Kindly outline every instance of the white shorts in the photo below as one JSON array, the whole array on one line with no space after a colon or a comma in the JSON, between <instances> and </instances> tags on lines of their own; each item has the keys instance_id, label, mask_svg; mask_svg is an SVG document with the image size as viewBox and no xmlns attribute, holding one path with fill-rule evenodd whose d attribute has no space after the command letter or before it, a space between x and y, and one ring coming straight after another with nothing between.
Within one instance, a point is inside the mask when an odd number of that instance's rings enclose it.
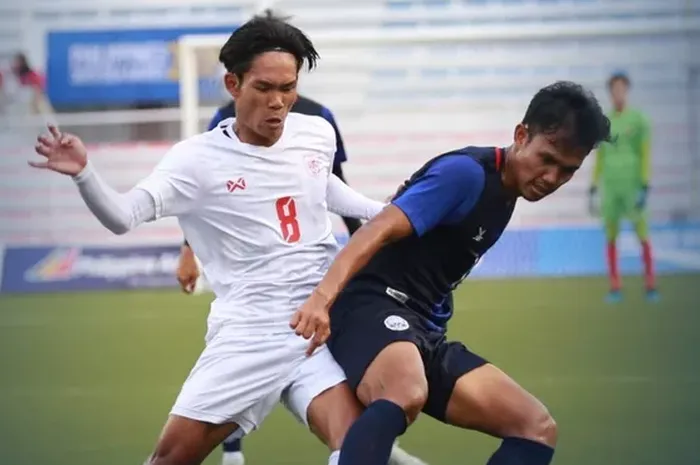
<instances>
[{"instance_id":1,"label":"white shorts","mask_svg":"<svg viewBox=\"0 0 700 465\"><path fill-rule=\"evenodd\" d=\"M246 335L223 326L213 335L208 335L206 346L186 380L170 414L215 424L233 422L241 426L237 431L239 438L258 428L280 400L302 423L307 424L307 409L313 399L325 391L345 381L345 374L325 345L309 356L304 353L310 342L292 333L272 339L263 339Z\"/></svg>"}]
</instances>

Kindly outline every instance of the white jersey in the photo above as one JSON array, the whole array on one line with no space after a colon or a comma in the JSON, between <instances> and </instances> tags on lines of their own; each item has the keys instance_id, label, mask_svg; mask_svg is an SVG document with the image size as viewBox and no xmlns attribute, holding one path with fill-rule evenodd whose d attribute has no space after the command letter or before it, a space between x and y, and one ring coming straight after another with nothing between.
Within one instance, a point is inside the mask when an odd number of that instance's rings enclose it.
<instances>
[{"instance_id":1,"label":"white jersey","mask_svg":"<svg viewBox=\"0 0 700 465\"><path fill-rule=\"evenodd\" d=\"M335 134L331 125L321 117L292 113L287 117L282 137L271 147L254 146L239 141L233 129L234 118L224 121L211 131L195 136L177 144L169 151L151 175L136 186L149 192L155 200L156 217L176 216L194 252L199 259L216 298L212 305L210 324L219 321L233 327L240 326L250 333L290 333L289 319L321 279L339 247L332 233L331 220L327 211L326 192L336 147Z\"/></svg>"}]
</instances>

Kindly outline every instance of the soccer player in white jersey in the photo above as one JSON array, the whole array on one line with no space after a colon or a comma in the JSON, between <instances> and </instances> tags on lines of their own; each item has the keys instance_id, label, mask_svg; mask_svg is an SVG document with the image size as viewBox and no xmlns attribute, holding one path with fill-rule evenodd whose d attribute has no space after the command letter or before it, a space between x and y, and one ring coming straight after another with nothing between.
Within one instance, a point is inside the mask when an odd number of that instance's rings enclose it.
<instances>
[{"instance_id":1,"label":"soccer player in white jersey","mask_svg":"<svg viewBox=\"0 0 700 465\"><path fill-rule=\"evenodd\" d=\"M345 375L324 345L308 354L309 340L328 336L324 333L296 335L290 327L290 319L322 277L337 248L327 211L360 218L370 218L384 206L359 194L329 173L335 148L335 136L332 127L320 117L287 113L295 100L298 74L305 62L311 70L319 55L302 31L282 21L256 17L235 31L221 50L220 59L227 69L225 84L237 104L237 118L225 121L218 128L175 144L149 176L128 192L120 195L105 183L90 163L81 140L50 126L50 135L39 136L36 151L47 160L30 162L31 166L72 176L87 206L106 228L120 235L142 223L170 216L177 217L188 241L199 258L216 297L211 306L205 348L181 389L149 462L154 465L188 465L201 463L222 440L237 431L241 436L257 428L280 400L333 451L328 464L337 463L340 446L349 427L360 414L360 404L345 383Z\"/></svg>"}]
</instances>

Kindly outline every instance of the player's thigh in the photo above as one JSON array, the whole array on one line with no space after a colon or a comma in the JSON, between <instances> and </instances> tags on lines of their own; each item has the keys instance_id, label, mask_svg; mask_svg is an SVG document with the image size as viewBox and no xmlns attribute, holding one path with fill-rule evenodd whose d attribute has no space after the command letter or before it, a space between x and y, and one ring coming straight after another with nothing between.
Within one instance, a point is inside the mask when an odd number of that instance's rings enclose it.
<instances>
[{"instance_id":1,"label":"player's thigh","mask_svg":"<svg viewBox=\"0 0 700 465\"><path fill-rule=\"evenodd\" d=\"M325 345L315 351L313 355L305 359L294 372L291 383L282 395L282 401L301 423L305 423L318 438L332 450L339 449L348 430L361 413L363 408L354 394L345 381L345 374Z\"/></svg>"},{"instance_id":2,"label":"player's thigh","mask_svg":"<svg viewBox=\"0 0 700 465\"><path fill-rule=\"evenodd\" d=\"M334 357L346 373L350 387L355 391L362 404L367 405L378 399L390 400L404 408L410 420L414 419L427 399L427 383L421 349L424 341L424 327L419 317L388 297L370 294L341 298L331 311L332 328L329 346Z\"/></svg>"},{"instance_id":3,"label":"player's thigh","mask_svg":"<svg viewBox=\"0 0 700 465\"><path fill-rule=\"evenodd\" d=\"M213 424L235 423L240 426L237 434L244 435L257 428L277 403L286 384L286 380L293 369L293 359L291 355L289 339L285 338L263 340L249 337L239 332L234 332L224 328L208 341L206 346L186 380L171 410L171 414L201 422Z\"/></svg>"},{"instance_id":4,"label":"player's thigh","mask_svg":"<svg viewBox=\"0 0 700 465\"><path fill-rule=\"evenodd\" d=\"M238 430L238 425L231 422L220 424L207 423L175 415L171 415L166 423L153 453L149 459L149 463L155 465L191 465L200 464L219 444Z\"/></svg>"},{"instance_id":5,"label":"player's thigh","mask_svg":"<svg viewBox=\"0 0 700 465\"><path fill-rule=\"evenodd\" d=\"M437 396L434 402L427 405L435 410L425 412L444 422L455 426L478 431L501 438L510 437L518 437L525 438L554 446L556 441L556 426L546 407L536 398L501 370L472 353L460 343L451 343L445 347L444 352L440 358L441 362L430 374L431 397ZM450 382L452 386L444 410L442 408Z\"/></svg>"},{"instance_id":6,"label":"player's thigh","mask_svg":"<svg viewBox=\"0 0 700 465\"><path fill-rule=\"evenodd\" d=\"M637 237L641 240L648 240L649 232L646 209L637 207L637 198L636 197L628 199L630 204L626 210L626 217L633 226Z\"/></svg>"},{"instance_id":7,"label":"player's thigh","mask_svg":"<svg viewBox=\"0 0 700 465\"><path fill-rule=\"evenodd\" d=\"M606 237L609 240L615 240L619 234L620 224L623 214L624 209L622 200L616 191L604 193L602 204L601 214L605 231Z\"/></svg>"}]
</instances>

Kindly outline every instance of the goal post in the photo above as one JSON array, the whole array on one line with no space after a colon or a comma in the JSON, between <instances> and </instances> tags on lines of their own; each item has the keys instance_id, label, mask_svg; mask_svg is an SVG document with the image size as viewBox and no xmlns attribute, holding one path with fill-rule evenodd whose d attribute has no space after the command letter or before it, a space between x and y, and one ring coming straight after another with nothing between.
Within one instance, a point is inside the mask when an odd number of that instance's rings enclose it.
<instances>
[{"instance_id":1,"label":"goal post","mask_svg":"<svg viewBox=\"0 0 700 465\"><path fill-rule=\"evenodd\" d=\"M508 144L529 100L539 88L558 80L574 80L593 90L602 103L607 103L605 81L612 71L624 70L634 76L638 106L653 113L653 119L663 123L655 133L655 164L680 163L678 158L665 160L663 146L680 146L680 139L691 137L691 130L681 116L688 114L687 107L692 100L686 93L687 68L695 56L687 38L700 32L700 18L690 15L686 17L615 19L586 22L439 27L341 29L305 29L321 55L317 70L301 74L299 92L329 107L339 123L351 161L345 170L351 184L366 195L381 200L394 191L397 185L430 157L447 150L468 145ZM204 120L211 118L215 106L226 101L221 68L214 84L205 81L203 68L215 60L228 35L186 35L179 39L181 135L184 139L202 131ZM580 221L587 219L585 197L590 166L586 164L580 174L544 207L539 204L525 204L517 210L513 221L525 224L542 220ZM660 194L653 199L659 203L686 204L692 196L688 194L665 198Z\"/></svg>"}]
</instances>

